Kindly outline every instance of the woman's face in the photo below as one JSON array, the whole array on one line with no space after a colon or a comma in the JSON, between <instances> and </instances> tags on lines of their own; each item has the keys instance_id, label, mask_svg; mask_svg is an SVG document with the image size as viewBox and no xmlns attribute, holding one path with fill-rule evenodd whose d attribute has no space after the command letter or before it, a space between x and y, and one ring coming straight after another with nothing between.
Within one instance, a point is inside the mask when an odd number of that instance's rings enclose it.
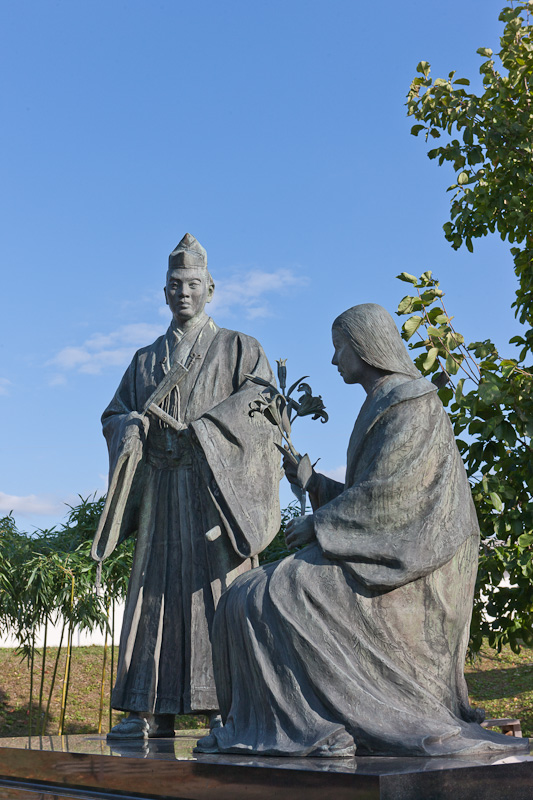
<instances>
[{"instance_id":1,"label":"woman's face","mask_svg":"<svg viewBox=\"0 0 533 800\"><path fill-rule=\"evenodd\" d=\"M366 373L368 368L366 362L364 362L356 352L346 335L339 330L333 328L332 335L333 344L335 351L332 360L332 364L336 366L345 383L350 384L361 383L363 377Z\"/></svg>"}]
</instances>

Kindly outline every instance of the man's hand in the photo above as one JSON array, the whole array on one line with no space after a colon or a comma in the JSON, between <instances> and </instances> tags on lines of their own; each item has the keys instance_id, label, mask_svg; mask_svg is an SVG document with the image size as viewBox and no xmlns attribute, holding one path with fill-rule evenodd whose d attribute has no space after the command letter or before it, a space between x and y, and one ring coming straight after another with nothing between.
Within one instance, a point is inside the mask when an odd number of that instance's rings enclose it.
<instances>
[{"instance_id":1,"label":"man's hand","mask_svg":"<svg viewBox=\"0 0 533 800\"><path fill-rule=\"evenodd\" d=\"M285 541L288 548L293 549L310 543L316 539L314 525L314 519L313 515L306 515L306 516L294 518L288 522L285 532Z\"/></svg>"},{"instance_id":2,"label":"man's hand","mask_svg":"<svg viewBox=\"0 0 533 800\"><path fill-rule=\"evenodd\" d=\"M123 454L132 453L139 447L142 447L142 443L146 440L146 436L149 428L149 419L135 411L128 414L125 424L123 439Z\"/></svg>"},{"instance_id":3,"label":"man's hand","mask_svg":"<svg viewBox=\"0 0 533 800\"><path fill-rule=\"evenodd\" d=\"M144 433L144 438L148 433L150 422L148 415L143 415L136 411L132 411L127 416L125 423L125 437L135 436Z\"/></svg>"}]
</instances>

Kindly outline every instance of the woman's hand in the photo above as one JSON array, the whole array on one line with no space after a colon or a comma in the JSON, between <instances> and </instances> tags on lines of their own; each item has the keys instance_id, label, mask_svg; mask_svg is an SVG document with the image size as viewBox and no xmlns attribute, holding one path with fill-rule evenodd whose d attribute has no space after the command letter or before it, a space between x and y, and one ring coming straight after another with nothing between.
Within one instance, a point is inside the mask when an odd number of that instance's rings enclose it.
<instances>
[{"instance_id":1,"label":"woman's hand","mask_svg":"<svg viewBox=\"0 0 533 800\"><path fill-rule=\"evenodd\" d=\"M310 543L315 540L314 518L313 515L306 515L306 516L294 518L288 522L285 532L285 541L288 548L293 549Z\"/></svg>"},{"instance_id":2,"label":"woman's hand","mask_svg":"<svg viewBox=\"0 0 533 800\"><path fill-rule=\"evenodd\" d=\"M283 468L285 472L285 476L291 484L299 486L297 475L297 465L291 457L288 454L283 456Z\"/></svg>"},{"instance_id":3,"label":"woman's hand","mask_svg":"<svg viewBox=\"0 0 533 800\"><path fill-rule=\"evenodd\" d=\"M316 481L316 473L311 469L311 476L306 479L305 486L302 486L302 480L298 473L298 464L294 462L294 460L288 453L283 456L283 467L285 475L290 483L301 488L303 488L307 491L312 491Z\"/></svg>"}]
</instances>

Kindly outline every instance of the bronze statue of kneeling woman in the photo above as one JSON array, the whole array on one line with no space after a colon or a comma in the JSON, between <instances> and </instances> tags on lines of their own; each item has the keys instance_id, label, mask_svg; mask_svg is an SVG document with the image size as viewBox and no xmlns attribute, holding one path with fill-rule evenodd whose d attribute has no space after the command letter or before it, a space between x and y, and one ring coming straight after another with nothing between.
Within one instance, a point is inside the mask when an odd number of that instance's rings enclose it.
<instances>
[{"instance_id":1,"label":"bronze statue of kneeling woman","mask_svg":"<svg viewBox=\"0 0 533 800\"><path fill-rule=\"evenodd\" d=\"M478 558L479 530L467 478L450 423L433 384L422 378L409 357L391 315L377 304L362 304L345 311L333 323L334 364L347 384L361 384L367 394L349 441L345 485L314 472L308 488L314 514L293 520L286 529L288 546L308 545L277 563L255 569L237 578L221 598L215 617L212 639L216 682L223 724L198 742L197 751L282 756L449 756L527 749L527 742L487 731L478 724L482 716L470 707L463 673ZM295 470L286 464L289 480L296 480Z\"/></svg>"}]
</instances>

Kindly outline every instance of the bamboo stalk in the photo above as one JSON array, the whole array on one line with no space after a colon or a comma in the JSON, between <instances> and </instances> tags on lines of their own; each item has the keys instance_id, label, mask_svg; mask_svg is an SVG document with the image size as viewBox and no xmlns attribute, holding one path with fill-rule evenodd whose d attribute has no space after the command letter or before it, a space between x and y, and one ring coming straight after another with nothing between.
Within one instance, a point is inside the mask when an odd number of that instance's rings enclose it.
<instances>
[{"instance_id":1,"label":"bamboo stalk","mask_svg":"<svg viewBox=\"0 0 533 800\"><path fill-rule=\"evenodd\" d=\"M67 649L64 680L63 682L62 697L58 735L63 735L67 699L68 695L68 686L70 678L71 654L72 649L73 627L73 623L72 616L74 601L75 581L74 574L71 574L71 598L70 607L71 617L69 623L67 643Z\"/></svg>"},{"instance_id":2,"label":"bamboo stalk","mask_svg":"<svg viewBox=\"0 0 533 800\"><path fill-rule=\"evenodd\" d=\"M35 626L32 631L31 644L30 667L30 687L29 710L29 736L31 737L32 733L33 721L33 696L34 674L35 641Z\"/></svg>"},{"instance_id":3,"label":"bamboo stalk","mask_svg":"<svg viewBox=\"0 0 533 800\"><path fill-rule=\"evenodd\" d=\"M112 712L111 697L113 688L114 674L114 661L115 639L115 598L113 593L112 600L112 613L111 636L111 659L110 682L109 711L109 730L113 728L112 721Z\"/></svg>"},{"instance_id":4,"label":"bamboo stalk","mask_svg":"<svg viewBox=\"0 0 533 800\"><path fill-rule=\"evenodd\" d=\"M48 698L46 711L43 723L43 734L46 730L48 721L51 702L56 679L57 672L66 625L66 621L64 620L61 632L59 644L55 660L50 689Z\"/></svg>"},{"instance_id":5,"label":"bamboo stalk","mask_svg":"<svg viewBox=\"0 0 533 800\"><path fill-rule=\"evenodd\" d=\"M72 646L74 627L71 621L69 626L67 644L67 648L65 670L65 674L62 693L62 704L60 714L60 725L59 734L63 735L69 686L70 680L72 653Z\"/></svg>"},{"instance_id":6,"label":"bamboo stalk","mask_svg":"<svg viewBox=\"0 0 533 800\"><path fill-rule=\"evenodd\" d=\"M109 598L107 595L106 602L106 608L108 625L106 626L104 644L102 671L100 697L99 710L98 733L101 734L102 730L103 711L105 688L105 677L107 660L108 638L109 614Z\"/></svg>"},{"instance_id":7,"label":"bamboo stalk","mask_svg":"<svg viewBox=\"0 0 533 800\"><path fill-rule=\"evenodd\" d=\"M47 642L48 620L48 616L45 616L44 632L43 651L41 670L41 676L39 696L39 706L38 717L40 725L39 729L41 736L44 732L42 725L44 720L43 711L43 703L44 681L46 663L47 653Z\"/></svg>"}]
</instances>

